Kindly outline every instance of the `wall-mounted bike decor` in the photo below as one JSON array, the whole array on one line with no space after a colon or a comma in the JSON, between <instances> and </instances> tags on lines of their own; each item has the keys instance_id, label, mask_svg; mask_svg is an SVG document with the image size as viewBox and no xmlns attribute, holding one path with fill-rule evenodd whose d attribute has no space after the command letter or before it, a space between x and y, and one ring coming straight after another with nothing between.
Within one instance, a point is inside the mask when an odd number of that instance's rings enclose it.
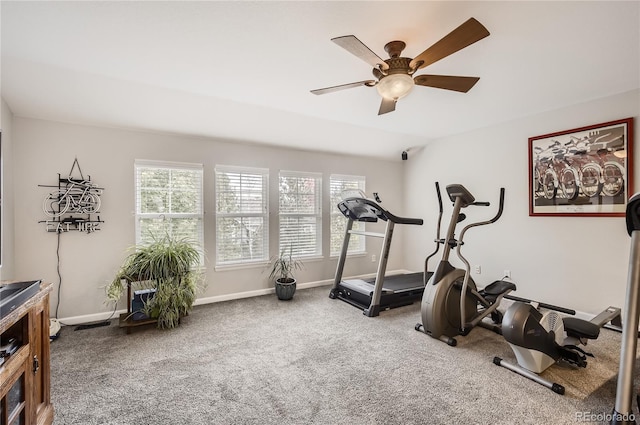
<instances>
[{"instance_id":1,"label":"wall-mounted bike decor","mask_svg":"<svg viewBox=\"0 0 640 425\"><path fill-rule=\"evenodd\" d=\"M82 173L78 160L75 158L68 176L64 178L58 173L58 185L38 185L42 187L46 187L55 189L44 198L42 206L44 214L49 218L38 222L46 224L46 231L60 233L72 231L81 231L89 233L100 230L100 224L105 222L100 220L99 211L101 204L101 194L104 189L92 183L89 175L86 179ZM76 167L80 178L73 178L73 172Z\"/></svg>"},{"instance_id":2,"label":"wall-mounted bike decor","mask_svg":"<svg viewBox=\"0 0 640 425\"><path fill-rule=\"evenodd\" d=\"M633 193L634 176L633 171L633 117L529 138L529 216L589 216L624 217L627 201Z\"/></svg>"}]
</instances>

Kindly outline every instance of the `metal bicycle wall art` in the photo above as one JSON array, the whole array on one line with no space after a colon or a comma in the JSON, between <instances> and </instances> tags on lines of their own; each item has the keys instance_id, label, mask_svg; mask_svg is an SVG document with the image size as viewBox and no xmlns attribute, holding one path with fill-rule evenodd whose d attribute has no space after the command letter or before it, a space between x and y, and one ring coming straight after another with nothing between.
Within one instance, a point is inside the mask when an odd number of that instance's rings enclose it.
<instances>
[{"instance_id":1,"label":"metal bicycle wall art","mask_svg":"<svg viewBox=\"0 0 640 425\"><path fill-rule=\"evenodd\" d=\"M618 120L529 138L529 216L624 216L628 198L633 192L633 118Z\"/></svg>"},{"instance_id":2,"label":"metal bicycle wall art","mask_svg":"<svg viewBox=\"0 0 640 425\"><path fill-rule=\"evenodd\" d=\"M103 223L98 214L101 206L101 196L103 189L91 182L90 175L86 180L80 168L79 162L76 157L67 178L58 174L58 185L38 185L42 187L46 187L55 189L43 198L42 209L47 218L39 223L45 223L47 232L53 232L60 233L72 231L80 231L90 233L100 229L100 224ZM74 170L77 166L79 178L72 177Z\"/></svg>"}]
</instances>

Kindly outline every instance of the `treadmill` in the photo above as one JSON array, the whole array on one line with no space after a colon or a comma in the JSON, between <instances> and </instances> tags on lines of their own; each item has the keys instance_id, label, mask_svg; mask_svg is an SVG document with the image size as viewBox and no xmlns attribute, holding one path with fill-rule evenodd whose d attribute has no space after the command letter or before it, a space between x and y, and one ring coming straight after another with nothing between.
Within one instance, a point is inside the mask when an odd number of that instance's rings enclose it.
<instances>
[{"instance_id":1,"label":"treadmill","mask_svg":"<svg viewBox=\"0 0 640 425\"><path fill-rule=\"evenodd\" d=\"M336 272L334 283L330 291L329 297L333 299L340 299L363 310L363 314L369 317L379 316L380 311L408 305L422 298L426 282L432 273L428 271L426 279L423 272L386 276L385 275L392 237L395 224L416 225L423 225L423 219L398 217L383 208L374 201L363 196L353 196L345 198L338 204L338 208L348 220ZM342 280L343 272L351 234L383 238L383 242L377 269L376 277L371 279L354 279ZM354 221L367 222L376 222L380 220L386 221L386 229L384 233L380 233L352 230Z\"/></svg>"}]
</instances>

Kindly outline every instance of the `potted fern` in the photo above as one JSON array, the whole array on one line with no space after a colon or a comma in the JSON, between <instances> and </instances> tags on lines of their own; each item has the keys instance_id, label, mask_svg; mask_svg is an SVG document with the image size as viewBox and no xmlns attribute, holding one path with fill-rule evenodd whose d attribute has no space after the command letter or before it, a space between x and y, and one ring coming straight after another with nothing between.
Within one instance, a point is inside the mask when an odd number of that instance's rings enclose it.
<instances>
[{"instance_id":1,"label":"potted fern","mask_svg":"<svg viewBox=\"0 0 640 425\"><path fill-rule=\"evenodd\" d=\"M269 279L275 279L275 289L278 299L283 300L291 300L296 290L296 280L293 276L293 271L301 269L303 265L302 261L292 258L292 247L287 252L286 248L282 248L279 255L271 258Z\"/></svg>"},{"instance_id":2,"label":"potted fern","mask_svg":"<svg viewBox=\"0 0 640 425\"><path fill-rule=\"evenodd\" d=\"M188 314L192 307L202 280L202 275L198 267L200 260L200 253L191 242L185 239L177 239L166 235L162 238L154 240L150 245L138 246L125 258L123 264L111 283L107 287L107 296L109 300L117 302L125 291L127 282L139 289L155 289L154 295L146 299L142 311L146 316L157 320L157 328L174 328L179 324L180 318Z\"/></svg>"}]
</instances>

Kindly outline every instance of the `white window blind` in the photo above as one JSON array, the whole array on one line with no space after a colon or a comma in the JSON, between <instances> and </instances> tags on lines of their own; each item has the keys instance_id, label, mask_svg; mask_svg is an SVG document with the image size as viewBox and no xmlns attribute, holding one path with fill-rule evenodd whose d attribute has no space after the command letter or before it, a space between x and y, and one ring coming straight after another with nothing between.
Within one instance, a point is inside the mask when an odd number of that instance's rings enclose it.
<instances>
[{"instance_id":1,"label":"white window blind","mask_svg":"<svg viewBox=\"0 0 640 425\"><path fill-rule=\"evenodd\" d=\"M167 235L181 239L188 239L197 245L199 250L203 253L203 168L201 164L192 164L135 160L136 213L135 227L136 235L136 244L148 244Z\"/></svg>"},{"instance_id":2,"label":"white window blind","mask_svg":"<svg viewBox=\"0 0 640 425\"><path fill-rule=\"evenodd\" d=\"M316 173L285 171L281 171L279 177L279 250L291 250L293 255L297 257L312 256L319 256L323 253L321 247L322 233L322 214L321 201L322 191L321 187L322 174Z\"/></svg>"},{"instance_id":3,"label":"white window blind","mask_svg":"<svg viewBox=\"0 0 640 425\"><path fill-rule=\"evenodd\" d=\"M344 236L345 229L347 222L347 218L338 210L337 205L342 200L341 193L345 190L349 190L358 189L365 192L365 176L337 175L330 175L331 216L330 255L335 256L340 254ZM350 237L350 242L348 252L350 254L365 253L365 236L352 234ZM354 222L352 230L365 231L365 222Z\"/></svg>"},{"instance_id":4,"label":"white window blind","mask_svg":"<svg viewBox=\"0 0 640 425\"><path fill-rule=\"evenodd\" d=\"M216 265L223 265L239 264L257 262L268 260L268 169L224 166L216 166Z\"/></svg>"}]
</instances>

